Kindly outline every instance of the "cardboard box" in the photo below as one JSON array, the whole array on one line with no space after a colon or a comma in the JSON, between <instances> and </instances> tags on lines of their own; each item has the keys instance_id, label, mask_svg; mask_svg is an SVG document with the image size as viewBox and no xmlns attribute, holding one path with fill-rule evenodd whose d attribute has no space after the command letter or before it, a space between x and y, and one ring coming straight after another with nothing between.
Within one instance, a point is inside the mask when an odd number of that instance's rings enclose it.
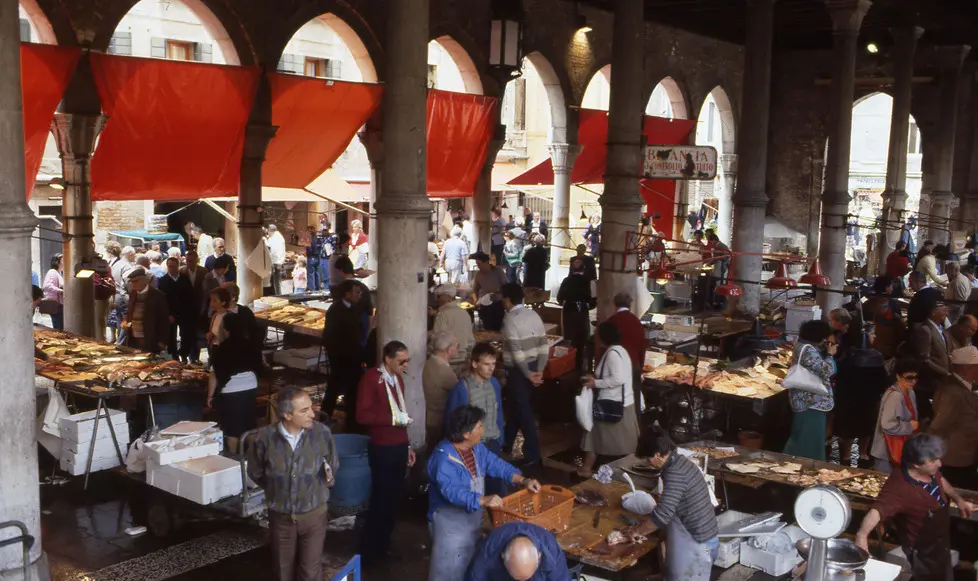
<instances>
[{"instance_id":1,"label":"cardboard box","mask_svg":"<svg viewBox=\"0 0 978 581\"><path fill-rule=\"evenodd\" d=\"M221 444L216 440L200 436L191 436L189 437L169 438L146 443L145 448L147 461L151 460L157 465L162 466L217 455L221 452Z\"/></svg>"},{"instance_id":2,"label":"cardboard box","mask_svg":"<svg viewBox=\"0 0 978 581\"><path fill-rule=\"evenodd\" d=\"M151 460L147 459L147 483L163 490L203 505L207 505L222 499L241 493L242 487L240 463L221 456L210 456L164 466L160 466Z\"/></svg>"},{"instance_id":3,"label":"cardboard box","mask_svg":"<svg viewBox=\"0 0 978 581\"><path fill-rule=\"evenodd\" d=\"M94 432L95 424L95 410L84 412L60 419L60 424L62 439L78 442L90 441ZM105 417L105 411L101 411L97 439L111 438L107 420L111 419L117 435L125 434L128 442L128 423L125 411L108 409L109 418Z\"/></svg>"}]
</instances>

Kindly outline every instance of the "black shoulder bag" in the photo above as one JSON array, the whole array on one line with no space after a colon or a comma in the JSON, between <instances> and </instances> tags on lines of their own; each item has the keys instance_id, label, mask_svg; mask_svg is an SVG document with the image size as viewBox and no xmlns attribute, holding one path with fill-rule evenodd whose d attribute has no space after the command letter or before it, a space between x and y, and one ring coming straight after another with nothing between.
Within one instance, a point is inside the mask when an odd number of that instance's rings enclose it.
<instances>
[{"instance_id":1,"label":"black shoulder bag","mask_svg":"<svg viewBox=\"0 0 978 581\"><path fill-rule=\"evenodd\" d=\"M625 383L623 383L621 387L622 400L620 401L598 399L598 390L594 390L594 400L592 409L593 419L597 421L609 423L616 423L622 420L624 416ZM599 371L599 378L603 373L605 366L603 361ZM610 352L605 354L606 358ZM622 356L616 352L619 357Z\"/></svg>"}]
</instances>

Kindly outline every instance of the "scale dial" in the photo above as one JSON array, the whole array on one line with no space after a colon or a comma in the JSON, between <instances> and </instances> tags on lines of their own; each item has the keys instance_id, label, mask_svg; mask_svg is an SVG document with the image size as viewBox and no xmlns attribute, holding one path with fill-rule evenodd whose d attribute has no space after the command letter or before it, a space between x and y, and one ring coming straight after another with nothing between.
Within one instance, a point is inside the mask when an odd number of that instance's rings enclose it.
<instances>
[{"instance_id":1,"label":"scale dial","mask_svg":"<svg viewBox=\"0 0 978 581\"><path fill-rule=\"evenodd\" d=\"M795 517L799 527L814 539L830 539L838 537L847 529L852 515L850 503L844 494L836 487L825 485L816 485L801 492L797 497L794 508Z\"/></svg>"}]
</instances>

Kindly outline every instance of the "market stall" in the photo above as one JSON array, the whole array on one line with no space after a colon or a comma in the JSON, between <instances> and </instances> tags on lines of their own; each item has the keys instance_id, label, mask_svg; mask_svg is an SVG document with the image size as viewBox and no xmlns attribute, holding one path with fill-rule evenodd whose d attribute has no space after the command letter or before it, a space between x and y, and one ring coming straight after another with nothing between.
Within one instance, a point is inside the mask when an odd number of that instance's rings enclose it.
<instances>
[{"instance_id":1,"label":"market stall","mask_svg":"<svg viewBox=\"0 0 978 581\"><path fill-rule=\"evenodd\" d=\"M267 306L259 309L256 304L255 315L256 319L270 327L282 330L286 333L294 333L311 337L321 337L325 326L326 310L299 304L292 304L283 299L276 303L268 304L265 298Z\"/></svg>"}]
</instances>

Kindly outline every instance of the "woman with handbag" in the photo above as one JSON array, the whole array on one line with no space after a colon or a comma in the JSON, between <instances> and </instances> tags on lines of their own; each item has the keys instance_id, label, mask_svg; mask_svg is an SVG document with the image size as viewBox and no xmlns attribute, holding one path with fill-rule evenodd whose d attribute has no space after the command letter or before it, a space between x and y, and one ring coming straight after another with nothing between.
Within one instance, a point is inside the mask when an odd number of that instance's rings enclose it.
<instances>
[{"instance_id":1,"label":"woman with handbag","mask_svg":"<svg viewBox=\"0 0 978 581\"><path fill-rule=\"evenodd\" d=\"M918 377L918 366L916 360L907 358L897 360L894 371L895 377L894 384L884 393L880 406L873 444L870 454L875 460L874 470L885 473L890 473L893 467L901 464L903 446L919 428L916 396L913 390Z\"/></svg>"},{"instance_id":2,"label":"woman with handbag","mask_svg":"<svg viewBox=\"0 0 978 581\"><path fill-rule=\"evenodd\" d=\"M582 378L584 389L591 389L594 395L593 414L594 423L592 429L586 432L581 445L586 457L577 473L580 477L590 477L593 473L593 468L598 456L619 457L636 453L639 436L639 427L632 387L632 372L630 356L621 344L620 333L613 323L605 322L598 326L595 338L596 348L604 353L596 368L596 375Z\"/></svg>"},{"instance_id":3,"label":"woman with handbag","mask_svg":"<svg viewBox=\"0 0 978 581\"><path fill-rule=\"evenodd\" d=\"M824 461L827 414L834 408L834 395L831 381L836 372L835 356L837 344L826 342L833 331L827 322L819 320L804 322L799 331L799 340L792 358L792 365L782 384L789 389L790 402L793 415L791 433L783 452L795 456ZM824 344L826 350L824 356L820 349Z\"/></svg>"}]
</instances>

